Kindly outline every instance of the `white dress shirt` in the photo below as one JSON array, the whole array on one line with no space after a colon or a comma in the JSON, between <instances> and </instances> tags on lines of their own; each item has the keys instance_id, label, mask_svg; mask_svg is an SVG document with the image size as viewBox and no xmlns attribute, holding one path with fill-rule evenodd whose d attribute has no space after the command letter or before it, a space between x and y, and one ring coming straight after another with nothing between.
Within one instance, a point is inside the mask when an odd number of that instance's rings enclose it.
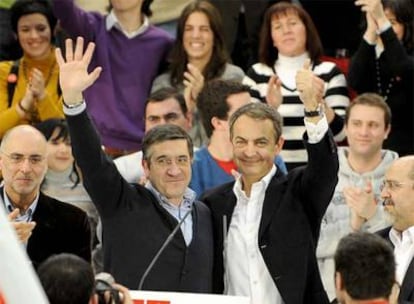
<instances>
[{"instance_id":1,"label":"white dress shirt","mask_svg":"<svg viewBox=\"0 0 414 304\"><path fill-rule=\"evenodd\" d=\"M389 233L390 239L394 246L394 253L396 261L396 280L401 286L409 265L414 256L414 225L406 230L401 233L392 228Z\"/></svg>"},{"instance_id":2,"label":"white dress shirt","mask_svg":"<svg viewBox=\"0 0 414 304\"><path fill-rule=\"evenodd\" d=\"M224 262L225 270L224 279L225 289L224 293L228 295L249 296L252 304L284 304L283 300L274 282L261 254L258 244L258 236L266 190L271 180L276 172L276 167L273 165L272 169L259 181L253 184L251 190L249 198L242 189L242 182L240 176L236 181L233 188L237 201L231 220L227 237L224 242ZM312 144L320 142L328 129L328 125L325 115L317 124L311 123L304 119L307 132L309 138L308 142Z\"/></svg>"}]
</instances>

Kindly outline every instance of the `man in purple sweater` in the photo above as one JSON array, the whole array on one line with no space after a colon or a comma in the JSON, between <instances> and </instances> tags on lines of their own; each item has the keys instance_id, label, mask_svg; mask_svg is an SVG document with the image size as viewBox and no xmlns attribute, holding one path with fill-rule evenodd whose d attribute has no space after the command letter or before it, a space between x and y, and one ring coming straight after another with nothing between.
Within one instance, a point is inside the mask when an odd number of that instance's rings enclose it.
<instances>
[{"instance_id":1,"label":"man in purple sweater","mask_svg":"<svg viewBox=\"0 0 414 304\"><path fill-rule=\"evenodd\" d=\"M149 7L153 0L110 0L110 13L105 16L95 12L87 12L76 6L73 0L53 0L54 13L59 19L64 30L72 37L81 36L88 42L92 41L96 43L96 50L90 66L91 70L100 65L103 69L101 76L94 85L85 91L85 97L88 101L88 110L100 135L103 144L108 154L116 156L133 152L141 149L141 143L144 132L144 104L149 94L152 82L165 60L168 52L172 45L173 39L164 31L149 24L148 18L151 14Z\"/></svg>"}]
</instances>

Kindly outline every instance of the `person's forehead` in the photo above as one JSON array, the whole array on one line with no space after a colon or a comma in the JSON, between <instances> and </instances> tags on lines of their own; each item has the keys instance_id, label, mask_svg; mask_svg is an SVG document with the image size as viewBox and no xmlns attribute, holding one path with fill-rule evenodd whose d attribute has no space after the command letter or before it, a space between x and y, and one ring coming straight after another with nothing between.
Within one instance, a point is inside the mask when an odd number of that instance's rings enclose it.
<instances>
[{"instance_id":1,"label":"person's forehead","mask_svg":"<svg viewBox=\"0 0 414 304\"><path fill-rule=\"evenodd\" d=\"M182 113L182 111L179 103L176 99L171 97L162 101L153 102L149 102L147 105L146 110L146 116L162 116L168 113L174 112L175 113Z\"/></svg>"},{"instance_id":2,"label":"person's forehead","mask_svg":"<svg viewBox=\"0 0 414 304\"><path fill-rule=\"evenodd\" d=\"M178 139L174 140L167 140L160 142L154 144L150 146L151 153L153 156L157 156L161 155L170 156L189 155L189 152L187 142L185 139Z\"/></svg>"},{"instance_id":3,"label":"person's forehead","mask_svg":"<svg viewBox=\"0 0 414 304\"><path fill-rule=\"evenodd\" d=\"M257 138L269 136L270 134L274 134L275 131L273 125L272 121L269 119L257 119L250 117L246 115L242 115L234 122L233 129L233 136L239 136L245 138L249 137L250 138ZM251 127L252 123L255 127ZM250 126L246 126L247 123Z\"/></svg>"},{"instance_id":4,"label":"person's forehead","mask_svg":"<svg viewBox=\"0 0 414 304\"><path fill-rule=\"evenodd\" d=\"M413 163L409 161L403 160L396 160L387 170L385 175L385 179L390 180L402 180L408 178L409 173L412 168Z\"/></svg>"},{"instance_id":5,"label":"person's forehead","mask_svg":"<svg viewBox=\"0 0 414 304\"><path fill-rule=\"evenodd\" d=\"M350 119L356 119L368 121L371 120L378 120L383 121L384 117L384 112L381 108L373 106L364 105L360 104L361 105L356 105L351 108L350 113Z\"/></svg>"}]
</instances>

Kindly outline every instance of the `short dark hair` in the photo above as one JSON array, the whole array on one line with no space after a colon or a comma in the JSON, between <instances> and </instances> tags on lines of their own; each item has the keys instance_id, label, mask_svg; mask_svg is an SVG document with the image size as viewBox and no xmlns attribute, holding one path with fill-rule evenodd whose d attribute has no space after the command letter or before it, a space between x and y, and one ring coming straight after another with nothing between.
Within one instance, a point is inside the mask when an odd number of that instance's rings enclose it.
<instances>
[{"instance_id":1,"label":"short dark hair","mask_svg":"<svg viewBox=\"0 0 414 304\"><path fill-rule=\"evenodd\" d=\"M159 125L152 128L146 133L143 139L142 146L143 159L149 161L150 159L149 151L152 145L170 140L179 140L183 139L186 140L189 154L192 159L193 157L193 144L191 138L185 130L180 127L176 125L170 124L165 124L163 125Z\"/></svg>"},{"instance_id":2,"label":"short dark hair","mask_svg":"<svg viewBox=\"0 0 414 304\"><path fill-rule=\"evenodd\" d=\"M403 24L404 28L404 34L402 40L402 42L408 54L414 54L414 5L412 0L382 0L384 9L388 9L395 15L396 19L399 23Z\"/></svg>"},{"instance_id":3,"label":"short dark hair","mask_svg":"<svg viewBox=\"0 0 414 304\"><path fill-rule=\"evenodd\" d=\"M200 114L203 125L207 135L210 138L213 132L213 126L210 121L214 117L225 120L229 118L228 113L230 109L229 105L227 101L228 97L232 95L246 92L250 94L250 87L239 82L227 80L216 79L207 82L199 94L196 101L197 103L197 108Z\"/></svg>"},{"instance_id":4,"label":"short dark hair","mask_svg":"<svg viewBox=\"0 0 414 304\"><path fill-rule=\"evenodd\" d=\"M269 66L273 66L278 57L278 51L273 42L271 35L271 23L273 16L278 16L285 15L291 12L296 13L304 25L306 30L306 48L313 63L319 61L323 53L323 47L317 30L310 16L301 6L294 3L286 2L279 2L269 7L265 13L261 29L259 48L259 60L260 62Z\"/></svg>"},{"instance_id":5,"label":"short dark hair","mask_svg":"<svg viewBox=\"0 0 414 304\"><path fill-rule=\"evenodd\" d=\"M51 30L52 38L57 21L56 17L54 16L51 4L49 0L18 0L10 7L10 14L11 26L14 32L17 33L18 23L19 20L22 16L32 14L38 13L44 15L48 21Z\"/></svg>"},{"instance_id":6,"label":"short dark hair","mask_svg":"<svg viewBox=\"0 0 414 304\"><path fill-rule=\"evenodd\" d=\"M53 255L44 261L37 270L38 276L42 285L51 304L87 304L94 292L94 286L95 282L93 269L90 264L81 258L75 255L66 253L55 255Z\"/></svg>"},{"instance_id":7,"label":"short dark hair","mask_svg":"<svg viewBox=\"0 0 414 304\"><path fill-rule=\"evenodd\" d=\"M388 298L391 293L391 290L395 282L395 262L393 250L387 242L379 236L375 234L364 232L356 232L347 235L340 240L334 257L335 265L335 271L341 275L343 287L352 298L356 300L360 300L371 299L381 297Z\"/></svg>"},{"instance_id":8,"label":"short dark hair","mask_svg":"<svg viewBox=\"0 0 414 304\"><path fill-rule=\"evenodd\" d=\"M364 93L360 95L353 99L353 100L350 104L346 109L345 116L345 124L348 124L352 109L357 105L363 105L380 108L384 113L384 123L386 130L391 123L392 118L391 109L385 101L383 97L375 93Z\"/></svg>"},{"instance_id":9,"label":"short dark hair","mask_svg":"<svg viewBox=\"0 0 414 304\"><path fill-rule=\"evenodd\" d=\"M183 46L183 37L185 29L185 24L190 15L195 12L200 12L206 15L209 21L214 38L214 42L212 54L210 59L202 73L206 81L218 77L222 75L225 69L226 64L228 60L228 53L225 45L221 15L215 6L207 0L196 0L187 5L183 10L178 20L176 35L176 39L170 57L171 83L175 86L181 85L183 81L184 73L187 69L188 57Z\"/></svg>"},{"instance_id":10,"label":"short dark hair","mask_svg":"<svg viewBox=\"0 0 414 304\"><path fill-rule=\"evenodd\" d=\"M142 13L147 16L150 17L152 16L152 12L150 8L151 4L152 4L153 0L144 0L141 9L141 13ZM112 9L112 5L111 2L110 2L107 8L107 11L110 11Z\"/></svg>"},{"instance_id":11,"label":"short dark hair","mask_svg":"<svg viewBox=\"0 0 414 304\"><path fill-rule=\"evenodd\" d=\"M283 124L281 115L279 114L277 110L267 104L262 103L258 102L253 102L243 106L234 112L230 118L229 124L230 126L230 138L233 139L233 130L234 124L241 116L245 115L253 119L260 120L271 120L275 134L275 142L279 142L278 141L282 133L282 128Z\"/></svg>"},{"instance_id":12,"label":"short dark hair","mask_svg":"<svg viewBox=\"0 0 414 304\"><path fill-rule=\"evenodd\" d=\"M161 102L166 100L167 99L171 98L175 99L178 103L183 114L186 115L188 112L187 103L186 105L185 99L182 93L179 92L176 88L170 87L165 87L154 91L146 101L145 106L145 117L146 115L146 111L148 104L153 103Z\"/></svg>"}]
</instances>

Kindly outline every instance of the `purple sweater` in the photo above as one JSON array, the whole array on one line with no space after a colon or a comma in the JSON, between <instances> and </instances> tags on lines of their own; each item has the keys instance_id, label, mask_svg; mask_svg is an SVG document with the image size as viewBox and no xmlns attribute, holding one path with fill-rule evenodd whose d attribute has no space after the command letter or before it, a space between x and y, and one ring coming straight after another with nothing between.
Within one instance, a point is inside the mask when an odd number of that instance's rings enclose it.
<instances>
[{"instance_id":1,"label":"purple sweater","mask_svg":"<svg viewBox=\"0 0 414 304\"><path fill-rule=\"evenodd\" d=\"M124 34L114 27L110 31L106 31L105 16L95 12L85 12L74 4L73 0L53 0L55 14L60 20L63 28L71 37L82 36L86 42L92 41L96 43L96 49L89 70L93 70L97 66L104 68L96 83L85 91L84 96L88 104L88 112L99 132L102 142L106 146L128 150L140 150L144 131L144 109L145 101L149 94L153 81L172 46L173 40L166 32L151 25L145 32L131 39L127 38Z\"/></svg>"}]
</instances>

